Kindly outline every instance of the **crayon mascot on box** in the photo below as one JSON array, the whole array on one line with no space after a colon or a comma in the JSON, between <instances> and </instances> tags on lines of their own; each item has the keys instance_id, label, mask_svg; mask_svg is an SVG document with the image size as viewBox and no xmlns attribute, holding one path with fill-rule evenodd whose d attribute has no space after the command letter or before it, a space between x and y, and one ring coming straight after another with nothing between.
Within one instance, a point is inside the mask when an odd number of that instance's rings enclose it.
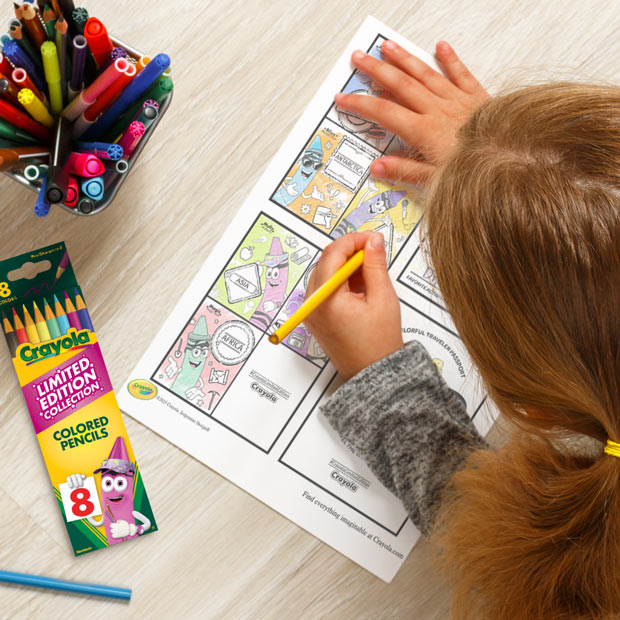
<instances>
[{"instance_id":1,"label":"crayon mascot on box","mask_svg":"<svg viewBox=\"0 0 620 620\"><path fill-rule=\"evenodd\" d=\"M129 460L123 437L118 436L108 458L103 461L101 466L92 473L101 473L100 496L103 513L102 519L87 517L88 522L95 527L104 525L107 538L110 545L139 536L150 529L151 523L147 517L134 509L134 499L133 486L135 469L133 463ZM82 474L72 474L66 480L70 488L78 488L82 486L86 477Z\"/></svg>"}]
</instances>

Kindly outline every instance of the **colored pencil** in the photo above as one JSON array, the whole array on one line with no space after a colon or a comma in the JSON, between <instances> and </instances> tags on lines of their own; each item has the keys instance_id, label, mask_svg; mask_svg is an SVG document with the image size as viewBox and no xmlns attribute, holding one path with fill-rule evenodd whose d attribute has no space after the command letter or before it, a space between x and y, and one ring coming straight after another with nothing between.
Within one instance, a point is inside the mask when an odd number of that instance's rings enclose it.
<instances>
[{"instance_id":1,"label":"colored pencil","mask_svg":"<svg viewBox=\"0 0 620 620\"><path fill-rule=\"evenodd\" d=\"M54 339L60 337L62 334L57 320L51 308L46 299L43 300L44 308L44 314L45 318L51 338Z\"/></svg>"},{"instance_id":2,"label":"colored pencil","mask_svg":"<svg viewBox=\"0 0 620 620\"><path fill-rule=\"evenodd\" d=\"M55 293L53 297L54 301L54 312L62 335L66 334L71 326L68 319L64 309L58 299Z\"/></svg>"},{"instance_id":3,"label":"colored pencil","mask_svg":"<svg viewBox=\"0 0 620 620\"><path fill-rule=\"evenodd\" d=\"M53 285L55 285L62 275L67 268L70 262L68 251L65 251L59 263L56 273L55 279Z\"/></svg>"},{"instance_id":4,"label":"colored pencil","mask_svg":"<svg viewBox=\"0 0 620 620\"><path fill-rule=\"evenodd\" d=\"M19 316L14 308L12 308L14 325L15 327L15 333L19 344L27 343L29 342L27 333L23 324Z\"/></svg>"},{"instance_id":5,"label":"colored pencil","mask_svg":"<svg viewBox=\"0 0 620 620\"><path fill-rule=\"evenodd\" d=\"M364 251L360 250L355 254L306 300L301 305L284 323L269 336L269 341L274 344L278 344L285 338L313 311L330 296L362 266L364 258Z\"/></svg>"},{"instance_id":6,"label":"colored pencil","mask_svg":"<svg viewBox=\"0 0 620 620\"><path fill-rule=\"evenodd\" d=\"M67 99L67 37L68 23L62 16L56 21L55 28L55 40L60 67L61 83L61 88L63 100L63 106Z\"/></svg>"},{"instance_id":7,"label":"colored pencil","mask_svg":"<svg viewBox=\"0 0 620 620\"><path fill-rule=\"evenodd\" d=\"M19 344L15 331L9 320L6 316L4 312L2 312L2 319L3 327L8 346L10 351L11 357L15 357L17 348Z\"/></svg>"},{"instance_id":8,"label":"colored pencil","mask_svg":"<svg viewBox=\"0 0 620 620\"><path fill-rule=\"evenodd\" d=\"M29 37L33 44L40 48L43 43L47 41L47 34L43 25L40 20L34 7L27 3L22 4L22 16L24 25Z\"/></svg>"},{"instance_id":9,"label":"colored pencil","mask_svg":"<svg viewBox=\"0 0 620 620\"><path fill-rule=\"evenodd\" d=\"M43 11L43 20L48 34L48 38L53 39L55 33L54 28L58 16L52 7L46 4Z\"/></svg>"},{"instance_id":10,"label":"colored pencil","mask_svg":"<svg viewBox=\"0 0 620 620\"><path fill-rule=\"evenodd\" d=\"M0 573L0 582L44 588L72 593L98 596L117 599L130 600L132 592L130 589L93 584L87 584L67 581L49 577L6 571L2 570Z\"/></svg>"},{"instance_id":11,"label":"colored pencil","mask_svg":"<svg viewBox=\"0 0 620 620\"><path fill-rule=\"evenodd\" d=\"M35 326L37 330L41 342L45 342L51 340L52 336L51 335L46 321L45 320L43 315L37 306L36 302L33 302L34 312L34 318Z\"/></svg>"},{"instance_id":12,"label":"colored pencil","mask_svg":"<svg viewBox=\"0 0 620 620\"><path fill-rule=\"evenodd\" d=\"M91 319L87 308L77 288L74 290L76 301L76 309L83 329L87 329L91 331L95 331L94 330Z\"/></svg>"},{"instance_id":13,"label":"colored pencil","mask_svg":"<svg viewBox=\"0 0 620 620\"><path fill-rule=\"evenodd\" d=\"M40 341L40 337L34 322L27 309L25 305L23 305L24 320L24 324L28 339L32 344L38 344Z\"/></svg>"},{"instance_id":14,"label":"colored pencil","mask_svg":"<svg viewBox=\"0 0 620 620\"><path fill-rule=\"evenodd\" d=\"M75 308L69 296L65 290L65 301L66 313L70 326L74 328L79 332L82 328L79 317Z\"/></svg>"}]
</instances>

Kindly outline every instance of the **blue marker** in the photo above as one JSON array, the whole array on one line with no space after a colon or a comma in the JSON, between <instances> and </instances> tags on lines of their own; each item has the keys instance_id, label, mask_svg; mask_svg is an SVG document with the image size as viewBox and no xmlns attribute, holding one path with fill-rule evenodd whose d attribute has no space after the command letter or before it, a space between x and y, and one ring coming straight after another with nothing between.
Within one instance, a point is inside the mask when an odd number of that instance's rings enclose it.
<instances>
[{"instance_id":1,"label":"blue marker","mask_svg":"<svg viewBox=\"0 0 620 620\"><path fill-rule=\"evenodd\" d=\"M16 67L20 67L24 69L40 91L47 93L48 91L47 84L40 74L39 70L33 62L19 46L16 40L11 40L3 42L2 51L3 55L7 57Z\"/></svg>"},{"instance_id":2,"label":"blue marker","mask_svg":"<svg viewBox=\"0 0 620 620\"><path fill-rule=\"evenodd\" d=\"M47 202L45 198L47 181L47 174L43 180L34 209L35 214L39 217L44 217L48 215L51 208L51 203Z\"/></svg>"},{"instance_id":3,"label":"blue marker","mask_svg":"<svg viewBox=\"0 0 620 620\"><path fill-rule=\"evenodd\" d=\"M145 93L164 72L170 66L170 59L168 55L164 54L159 54L150 61L142 71L135 76L112 105L89 129L84 135L85 140L92 140L98 138L106 133L118 119L139 97Z\"/></svg>"},{"instance_id":4,"label":"blue marker","mask_svg":"<svg viewBox=\"0 0 620 620\"><path fill-rule=\"evenodd\" d=\"M124 153L122 145L103 142L93 142L77 141L77 150L82 152L91 153L101 158L116 161L122 158Z\"/></svg>"},{"instance_id":5,"label":"blue marker","mask_svg":"<svg viewBox=\"0 0 620 620\"><path fill-rule=\"evenodd\" d=\"M101 175L96 177L88 178L83 180L81 184L81 189L83 193L90 198L94 200L99 200L103 197L104 191L104 182Z\"/></svg>"}]
</instances>

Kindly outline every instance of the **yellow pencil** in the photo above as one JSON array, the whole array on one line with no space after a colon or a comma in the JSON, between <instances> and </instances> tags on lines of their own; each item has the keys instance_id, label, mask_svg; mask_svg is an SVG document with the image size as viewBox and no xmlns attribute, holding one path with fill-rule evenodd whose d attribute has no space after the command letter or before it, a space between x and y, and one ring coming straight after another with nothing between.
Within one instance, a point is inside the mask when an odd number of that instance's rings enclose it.
<instances>
[{"instance_id":1,"label":"yellow pencil","mask_svg":"<svg viewBox=\"0 0 620 620\"><path fill-rule=\"evenodd\" d=\"M34 322L29 313L25 305L23 305L24 315L24 324L25 328L29 341L33 344L37 344L40 342L40 338Z\"/></svg>"},{"instance_id":2,"label":"yellow pencil","mask_svg":"<svg viewBox=\"0 0 620 620\"><path fill-rule=\"evenodd\" d=\"M362 266L364 258L364 251L360 250L355 254L306 300L302 304L284 323L269 336L269 341L274 344L280 343L311 313L330 296Z\"/></svg>"},{"instance_id":3,"label":"yellow pencil","mask_svg":"<svg viewBox=\"0 0 620 620\"><path fill-rule=\"evenodd\" d=\"M37 302L33 302L34 308L34 318L35 326L41 342L51 340L51 336L46 322L36 303Z\"/></svg>"}]
</instances>

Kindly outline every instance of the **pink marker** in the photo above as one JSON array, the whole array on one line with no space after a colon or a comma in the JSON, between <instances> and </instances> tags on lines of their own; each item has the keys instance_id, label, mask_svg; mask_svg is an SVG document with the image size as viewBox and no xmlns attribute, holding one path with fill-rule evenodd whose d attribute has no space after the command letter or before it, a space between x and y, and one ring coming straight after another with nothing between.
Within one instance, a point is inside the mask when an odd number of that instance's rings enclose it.
<instances>
[{"instance_id":1,"label":"pink marker","mask_svg":"<svg viewBox=\"0 0 620 620\"><path fill-rule=\"evenodd\" d=\"M73 207L76 205L79 197L79 190L77 180L74 176L69 176L68 187L66 197L64 203L66 206Z\"/></svg>"},{"instance_id":2,"label":"pink marker","mask_svg":"<svg viewBox=\"0 0 620 620\"><path fill-rule=\"evenodd\" d=\"M98 76L89 87L83 90L66 106L62 112L62 116L70 121L74 121L83 112L95 102L97 98L105 91L120 77L127 71L129 63L125 58L119 58Z\"/></svg>"},{"instance_id":3,"label":"pink marker","mask_svg":"<svg viewBox=\"0 0 620 620\"><path fill-rule=\"evenodd\" d=\"M92 154L82 153L76 153L74 152L69 155L66 166L67 171L72 174L83 177L93 177L101 175L105 170L105 166L98 157Z\"/></svg>"},{"instance_id":4,"label":"pink marker","mask_svg":"<svg viewBox=\"0 0 620 620\"><path fill-rule=\"evenodd\" d=\"M123 149L125 157L130 157L145 132L145 128L143 122L135 121L130 123L127 129L118 143Z\"/></svg>"}]
</instances>

